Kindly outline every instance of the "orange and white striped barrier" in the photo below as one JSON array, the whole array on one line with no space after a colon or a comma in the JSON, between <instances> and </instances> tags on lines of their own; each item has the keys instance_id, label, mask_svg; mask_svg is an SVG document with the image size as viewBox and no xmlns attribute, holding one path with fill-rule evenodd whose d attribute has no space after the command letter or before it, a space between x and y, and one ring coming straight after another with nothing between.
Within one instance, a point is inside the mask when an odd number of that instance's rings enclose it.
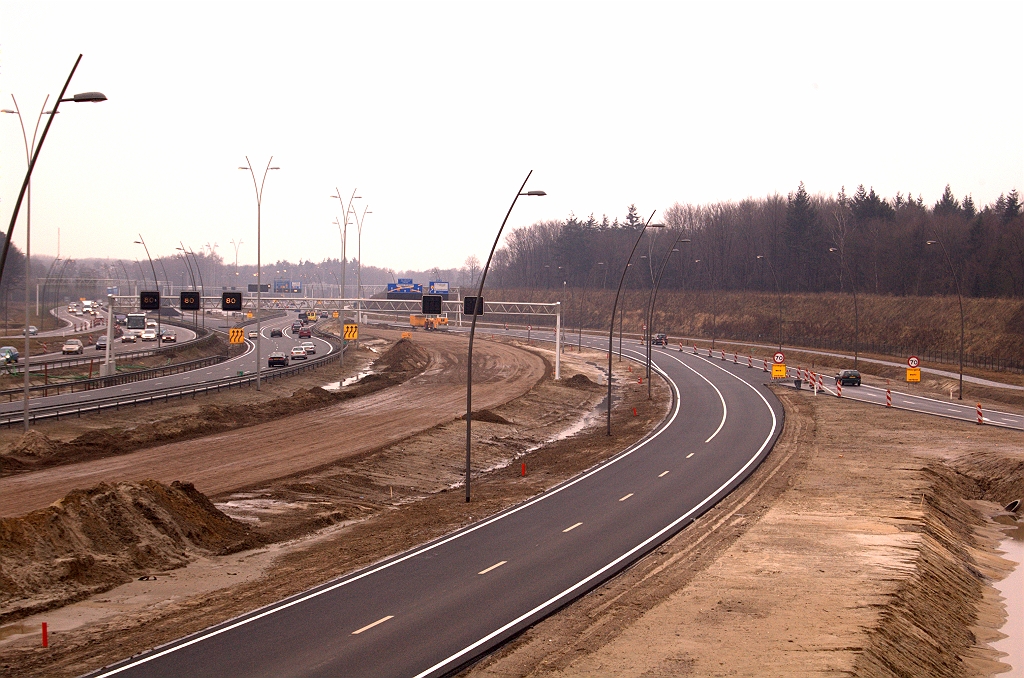
<instances>
[{"instance_id":1,"label":"orange and white striped barrier","mask_svg":"<svg viewBox=\"0 0 1024 678\"><path fill-rule=\"evenodd\" d=\"M680 340L679 345L679 352L683 352L684 350L683 344Z\"/></svg>"},{"instance_id":2,"label":"orange and white striped barrier","mask_svg":"<svg viewBox=\"0 0 1024 678\"><path fill-rule=\"evenodd\" d=\"M698 350L694 342L693 347L693 351L694 355L699 355L698 352Z\"/></svg>"},{"instance_id":3,"label":"orange and white striped barrier","mask_svg":"<svg viewBox=\"0 0 1024 678\"><path fill-rule=\"evenodd\" d=\"M748 354L748 368L752 368L752 356L749 356Z\"/></svg>"},{"instance_id":4,"label":"orange and white striped barrier","mask_svg":"<svg viewBox=\"0 0 1024 678\"><path fill-rule=\"evenodd\" d=\"M976 404L977 420L977 424L982 426L983 422L983 415L981 403L980 402Z\"/></svg>"},{"instance_id":5,"label":"orange and white striped barrier","mask_svg":"<svg viewBox=\"0 0 1024 678\"><path fill-rule=\"evenodd\" d=\"M733 362L734 364L738 364L738 357L737 353L734 352L734 357Z\"/></svg>"},{"instance_id":6,"label":"orange and white striped barrier","mask_svg":"<svg viewBox=\"0 0 1024 678\"><path fill-rule=\"evenodd\" d=\"M842 398L842 383L841 381L837 381L837 396L838 398Z\"/></svg>"},{"instance_id":7,"label":"orange and white striped barrier","mask_svg":"<svg viewBox=\"0 0 1024 678\"><path fill-rule=\"evenodd\" d=\"M721 360L724 361L726 360L726 354L724 350L722 350L720 351L721 355Z\"/></svg>"},{"instance_id":8,"label":"orange and white striped barrier","mask_svg":"<svg viewBox=\"0 0 1024 678\"><path fill-rule=\"evenodd\" d=\"M763 371L765 372L769 372L768 363L767 359L763 359Z\"/></svg>"},{"instance_id":9,"label":"orange and white striped barrier","mask_svg":"<svg viewBox=\"0 0 1024 678\"><path fill-rule=\"evenodd\" d=\"M818 390L824 390L823 387L822 377L820 373L817 376L817 384Z\"/></svg>"},{"instance_id":10,"label":"orange and white striped barrier","mask_svg":"<svg viewBox=\"0 0 1024 678\"><path fill-rule=\"evenodd\" d=\"M892 407L892 402L891 393L890 389L886 389L886 405L887 409Z\"/></svg>"}]
</instances>

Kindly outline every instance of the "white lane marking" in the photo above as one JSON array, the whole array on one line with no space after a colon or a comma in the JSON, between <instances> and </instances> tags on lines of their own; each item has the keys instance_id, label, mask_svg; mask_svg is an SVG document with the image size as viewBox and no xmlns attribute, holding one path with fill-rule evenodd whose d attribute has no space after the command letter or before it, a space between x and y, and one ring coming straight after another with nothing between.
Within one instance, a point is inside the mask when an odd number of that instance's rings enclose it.
<instances>
[{"instance_id":1,"label":"white lane marking","mask_svg":"<svg viewBox=\"0 0 1024 678\"><path fill-rule=\"evenodd\" d=\"M578 522L573 525L561 531L564 533L566 533L582 525L583 524L582 522Z\"/></svg>"},{"instance_id":2,"label":"white lane marking","mask_svg":"<svg viewBox=\"0 0 1024 678\"><path fill-rule=\"evenodd\" d=\"M620 502L624 501L633 496L634 493L630 493L617 500Z\"/></svg>"},{"instance_id":3,"label":"white lane marking","mask_svg":"<svg viewBox=\"0 0 1024 678\"><path fill-rule=\"evenodd\" d=\"M694 453L687 454L686 459L692 458L690 457L694 456Z\"/></svg>"},{"instance_id":4,"label":"white lane marking","mask_svg":"<svg viewBox=\"0 0 1024 678\"><path fill-rule=\"evenodd\" d=\"M566 598L644 548L678 526L723 491L753 464L769 444L778 426L778 420L773 408L764 396L751 384L740 377L719 367L723 371L746 385L757 394L768 408L772 416L772 426L765 440L749 460L716 490L687 512L626 552L578 582L495 630L415 676L412 678L422 678L455 661L534 615Z\"/></svg>"},{"instance_id":5,"label":"white lane marking","mask_svg":"<svg viewBox=\"0 0 1024 678\"><path fill-rule=\"evenodd\" d=\"M724 426L727 416L727 407L722 393L713 383L704 376L688 365L674 356L666 352L658 351L670 358L676 359L681 365L698 376L711 386L719 396L723 409L723 413L721 421L717 429L704 442L708 443L717 436Z\"/></svg>"},{"instance_id":6,"label":"white lane marking","mask_svg":"<svg viewBox=\"0 0 1024 678\"><path fill-rule=\"evenodd\" d=\"M389 620L395 617L392 615L388 615L355 631L353 631L351 635L357 635Z\"/></svg>"},{"instance_id":7,"label":"white lane marking","mask_svg":"<svg viewBox=\"0 0 1024 678\"><path fill-rule=\"evenodd\" d=\"M98 675L96 678L106 678L217 636L273 614L308 601L438 548L524 510L552 497L625 459L640 450L667 431L678 416L681 408L678 388L661 368L654 364L654 369L664 376L675 393L676 406L671 415L655 433L587 472L520 505L407 554L319 589L314 590L287 601L274 603L246 617L173 646ZM494 636L496 632L475 643L455 656L460 656ZM621 557L613 563L587 578L581 585L585 583L622 559ZM765 445L774 433L777 422L773 411L773 426ZM666 527L654 537L666 532ZM636 551L635 547L627 556ZM568 590L574 591L579 585ZM648 543L653 537L640 545ZM740 472L749 466L749 462Z\"/></svg>"},{"instance_id":8,"label":"white lane marking","mask_svg":"<svg viewBox=\"0 0 1024 678\"><path fill-rule=\"evenodd\" d=\"M477 573L479 575L483 575L488 573L498 568L507 563L507 561L503 560Z\"/></svg>"},{"instance_id":9,"label":"white lane marking","mask_svg":"<svg viewBox=\"0 0 1024 678\"><path fill-rule=\"evenodd\" d=\"M669 473L670 471L667 470L658 475L659 478L663 477Z\"/></svg>"}]
</instances>

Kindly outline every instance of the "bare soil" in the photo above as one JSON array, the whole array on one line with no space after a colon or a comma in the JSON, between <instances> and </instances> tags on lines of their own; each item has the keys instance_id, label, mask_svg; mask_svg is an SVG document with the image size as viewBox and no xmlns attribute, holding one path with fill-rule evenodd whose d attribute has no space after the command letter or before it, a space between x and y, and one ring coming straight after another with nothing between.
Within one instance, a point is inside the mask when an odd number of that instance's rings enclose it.
<instances>
[{"instance_id":1,"label":"bare soil","mask_svg":"<svg viewBox=\"0 0 1024 678\"><path fill-rule=\"evenodd\" d=\"M482 420L474 422L474 499L466 504L461 486L465 425L454 417L421 433L302 472L215 495L216 507L249 527L249 535L275 542L264 548L223 556L188 548L189 566L172 569L152 569L152 579L132 581L74 604L32 616L0 628L0 670L25 675L75 675L270 602L438 536L532 496L606 458L651 430L667 414L670 398L667 386L656 381L653 400L647 400L647 389L624 377L613 414L614 436L609 439L594 408L604 399L599 353L563 356L564 381L540 379L519 397L481 409ZM38 649L38 622L46 620L51 628L51 649ZM527 355L537 359L550 377L551 351L530 348ZM615 365L626 377L628 362ZM505 345L504 350L525 353L524 349ZM521 463L527 463L527 476L521 476ZM587 380L572 378L581 372Z\"/></svg>"},{"instance_id":2,"label":"bare soil","mask_svg":"<svg viewBox=\"0 0 1024 678\"><path fill-rule=\"evenodd\" d=\"M985 642L996 639L1005 613L989 582L1003 578L1011 566L995 549L1000 535L991 519L1011 499L1024 496L1024 461L1020 433L881 408L778 388L787 411L785 430L774 450L751 479L708 514L618 578L532 628L462 674L469 676L709 676L746 675L981 676L1005 669Z\"/></svg>"}]
</instances>

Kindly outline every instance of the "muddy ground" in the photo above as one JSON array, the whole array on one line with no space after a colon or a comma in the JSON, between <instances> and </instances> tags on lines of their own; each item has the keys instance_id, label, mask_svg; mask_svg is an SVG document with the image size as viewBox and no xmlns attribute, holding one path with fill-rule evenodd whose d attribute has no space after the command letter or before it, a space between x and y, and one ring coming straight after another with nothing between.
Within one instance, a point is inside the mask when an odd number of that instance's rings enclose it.
<instances>
[{"instance_id":1,"label":"muddy ground","mask_svg":"<svg viewBox=\"0 0 1024 678\"><path fill-rule=\"evenodd\" d=\"M604 389L598 386L600 353L565 356L562 383L543 378L520 397L480 412L482 421L474 424L474 464L482 470L474 480L474 500L467 505L460 487L464 451L465 422L450 420L376 450L349 456L333 464L214 496L215 504L259 537L275 543L263 548L221 556L191 548L189 566L148 572L147 578L90 596L87 600L8 624L10 639L0 642L0 668L23 675L74 675L257 607L445 533L529 497L589 467L645 434L667 414L669 399L668 388L658 383L653 401L648 401L646 387L624 377L623 403L613 411L614 437L608 438L593 411L603 399ZM51 649L43 653L22 630L34 630L44 615L51 627ZM550 369L550 352L533 348L531 353ZM628 362L618 367L628 378ZM528 475L520 475L525 461Z\"/></svg>"}]
</instances>

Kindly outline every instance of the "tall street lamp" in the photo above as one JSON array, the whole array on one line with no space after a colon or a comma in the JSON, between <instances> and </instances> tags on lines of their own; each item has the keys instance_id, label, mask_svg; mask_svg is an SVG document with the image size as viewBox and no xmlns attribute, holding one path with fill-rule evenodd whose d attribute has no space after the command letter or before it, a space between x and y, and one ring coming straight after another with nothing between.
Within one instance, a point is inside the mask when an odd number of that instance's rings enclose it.
<instances>
[{"instance_id":1,"label":"tall street lamp","mask_svg":"<svg viewBox=\"0 0 1024 678\"><path fill-rule=\"evenodd\" d=\"M511 204L501 225L495 239L482 272L475 301L470 328L467 363L467 383L466 428L466 465L465 472L466 502L470 502L471 496L470 482L471 470L471 433L472 411L472 355L477 318L483 311L482 293L489 266L505 225L517 201L519 196L546 196L545 191L536 190L522 192L532 173L532 169L522 184Z\"/></svg>"},{"instance_id":2,"label":"tall street lamp","mask_svg":"<svg viewBox=\"0 0 1024 678\"><path fill-rule=\"evenodd\" d=\"M148 251L148 247L144 241L143 237L139 233L139 240L134 243L143 245L153 273L155 289L159 297L159 284L151 256ZM157 344L159 348L162 344L162 338L161 309L163 302L161 299L157 309L158 313L158 323Z\"/></svg>"},{"instance_id":3,"label":"tall street lamp","mask_svg":"<svg viewBox=\"0 0 1024 678\"><path fill-rule=\"evenodd\" d=\"M244 241L240 239L236 244L235 240L231 240L230 243L233 247L235 251L235 255L234 274L236 276L235 285L237 285L238 267L238 256L239 250Z\"/></svg>"},{"instance_id":4,"label":"tall street lamp","mask_svg":"<svg viewBox=\"0 0 1024 678\"><path fill-rule=\"evenodd\" d=\"M624 267L617 290L612 310L609 335L608 368L607 379L608 385L607 408L607 435L611 437L612 379L612 361L614 334L615 314L623 283L634 253L647 228L662 228L666 226L662 223L651 224L656 209L644 224L640 231Z\"/></svg>"},{"instance_id":5,"label":"tall street lamp","mask_svg":"<svg viewBox=\"0 0 1024 678\"><path fill-rule=\"evenodd\" d=\"M78 102L98 102L107 100L104 94L97 92L87 92L74 95L70 98L65 99L64 96L72 78L82 57L80 54L59 94L45 126L29 162L26 174L13 210L3 249L0 255L0 281L2 277L20 207L26 195L33 171L49 130L56 115L60 104L65 101Z\"/></svg>"},{"instance_id":6,"label":"tall street lamp","mask_svg":"<svg viewBox=\"0 0 1024 678\"><path fill-rule=\"evenodd\" d=\"M925 245L938 244L942 251L953 278L957 292L960 315L960 335L959 358L959 384L958 399L963 400L963 366L965 335L965 319L962 298L962 293L960 281L947 250L941 240L928 240Z\"/></svg>"},{"instance_id":7,"label":"tall street lamp","mask_svg":"<svg viewBox=\"0 0 1024 678\"><path fill-rule=\"evenodd\" d=\"M341 298L344 299L346 295L345 290L347 260L346 262L347 228L350 214L354 214L353 203L354 199L363 199L356 195L358 189L354 189L347 205L341 195L340 191L336 186L336 193L330 197L333 199L338 199L345 214L345 220L340 224L336 217L335 223L339 226L341 238L341 258L340 262L342 275L341 286ZM342 314L339 314L339 319L342 320Z\"/></svg>"},{"instance_id":8,"label":"tall street lamp","mask_svg":"<svg viewBox=\"0 0 1024 678\"><path fill-rule=\"evenodd\" d=\"M356 220L358 233L357 244L358 267L357 270L357 290L358 294L357 309L357 322L362 323L363 320L361 311L362 307L361 265L362 261L361 254L361 235L365 221L366 214L372 214L372 211L368 211L368 205L364 210L361 218L357 212L352 212Z\"/></svg>"},{"instance_id":9,"label":"tall street lamp","mask_svg":"<svg viewBox=\"0 0 1024 678\"><path fill-rule=\"evenodd\" d=\"M778 298L779 314L779 351L782 351L783 337L783 311L781 289L775 270L770 261L765 255L758 255L755 257L759 260L763 260L768 266L774 280Z\"/></svg>"},{"instance_id":10,"label":"tall street lamp","mask_svg":"<svg viewBox=\"0 0 1024 678\"><path fill-rule=\"evenodd\" d=\"M238 168L242 170L249 170L253 179L257 205L257 306L256 310L257 328L256 351L256 390L260 391L261 365L261 295L262 291L261 276L261 213L262 195L267 174L271 170L278 170L280 167L271 167L273 156L270 157L261 182L257 184L253 168L247 156L247 166Z\"/></svg>"},{"instance_id":11,"label":"tall street lamp","mask_svg":"<svg viewBox=\"0 0 1024 678\"><path fill-rule=\"evenodd\" d=\"M675 241L666 254L656 280L655 285L650 296L648 308L648 333L646 351L647 364L646 369L646 376L648 383L648 399L652 398L651 389L652 350L654 311L658 291L670 257L672 253L680 251L675 245L682 243L690 243L690 239L680 237Z\"/></svg>"},{"instance_id":12,"label":"tall street lamp","mask_svg":"<svg viewBox=\"0 0 1024 678\"><path fill-rule=\"evenodd\" d=\"M840 266L845 269L849 275L854 305L855 315L854 360L854 369L858 369L859 345L859 312L857 296L856 283L847 263L843 251L835 247L830 247L828 252L833 253L839 252L840 260Z\"/></svg>"}]
</instances>

